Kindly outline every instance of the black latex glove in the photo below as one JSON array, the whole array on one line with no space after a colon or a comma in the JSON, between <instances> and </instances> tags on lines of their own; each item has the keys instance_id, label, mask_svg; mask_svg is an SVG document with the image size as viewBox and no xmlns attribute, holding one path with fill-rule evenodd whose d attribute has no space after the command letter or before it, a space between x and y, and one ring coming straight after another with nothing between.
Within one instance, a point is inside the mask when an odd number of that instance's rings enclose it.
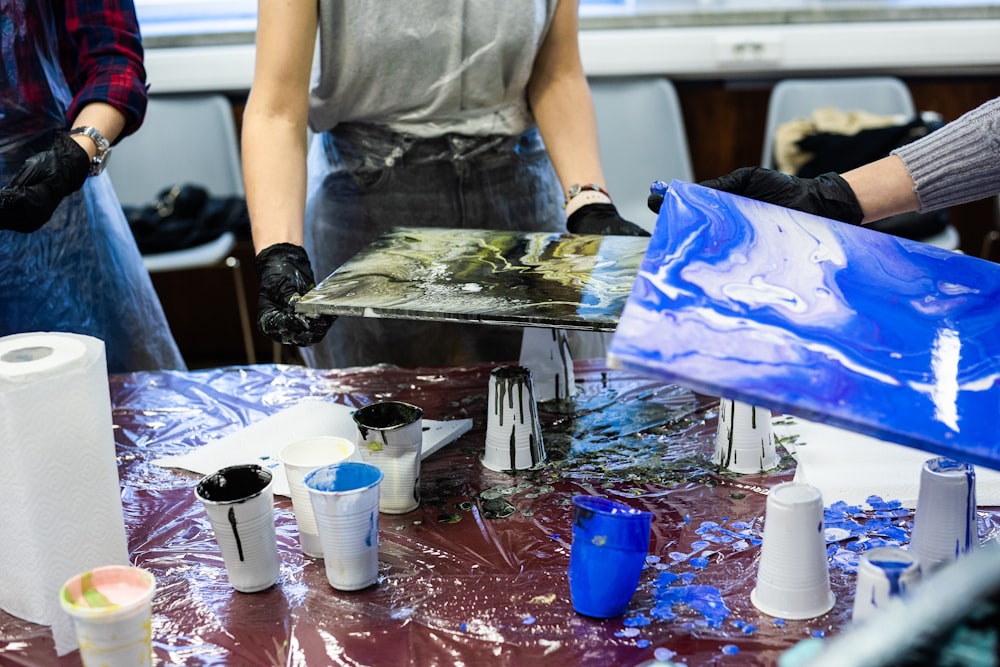
<instances>
[{"instance_id":1,"label":"black latex glove","mask_svg":"<svg viewBox=\"0 0 1000 667\"><path fill-rule=\"evenodd\" d=\"M306 251L300 246L288 243L280 243L265 248L254 259L260 287L258 302L258 325L262 333L278 342L300 346L310 346L320 341L335 321L336 317L328 315L306 315L295 312L295 303L316 285Z\"/></svg>"},{"instance_id":2,"label":"black latex glove","mask_svg":"<svg viewBox=\"0 0 1000 667\"><path fill-rule=\"evenodd\" d=\"M6 188L0 191L0 228L25 233L34 232L48 221L63 198L81 188L90 170L90 159L86 151L66 134L60 133L55 135L52 147L27 159Z\"/></svg>"},{"instance_id":3,"label":"black latex glove","mask_svg":"<svg viewBox=\"0 0 1000 667\"><path fill-rule=\"evenodd\" d=\"M621 218L614 204L600 203L591 203L583 206L569 216L567 222L567 228L570 233L581 234L639 236L650 236L648 232L639 226Z\"/></svg>"},{"instance_id":4,"label":"black latex glove","mask_svg":"<svg viewBox=\"0 0 1000 667\"><path fill-rule=\"evenodd\" d=\"M833 172L822 174L813 178L802 178L785 174L779 171L756 167L743 167L719 178L700 182L703 186L856 225L861 224L863 217L862 209L852 189L842 177ZM651 210L658 213L663 197L654 193L649 196L648 203Z\"/></svg>"}]
</instances>

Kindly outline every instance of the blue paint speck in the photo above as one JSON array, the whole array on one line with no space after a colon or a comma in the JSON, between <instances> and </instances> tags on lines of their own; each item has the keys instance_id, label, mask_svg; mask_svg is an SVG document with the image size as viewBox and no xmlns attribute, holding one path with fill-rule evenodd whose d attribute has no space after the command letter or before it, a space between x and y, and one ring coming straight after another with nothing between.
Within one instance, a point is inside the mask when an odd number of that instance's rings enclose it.
<instances>
[{"instance_id":1,"label":"blue paint speck","mask_svg":"<svg viewBox=\"0 0 1000 667\"><path fill-rule=\"evenodd\" d=\"M645 639L641 639L636 642L636 646L640 648L645 648L650 647L651 643L649 640Z\"/></svg>"},{"instance_id":2,"label":"blue paint speck","mask_svg":"<svg viewBox=\"0 0 1000 667\"><path fill-rule=\"evenodd\" d=\"M727 655L733 655L740 652L739 646L728 644L721 647L721 652Z\"/></svg>"},{"instance_id":3,"label":"blue paint speck","mask_svg":"<svg viewBox=\"0 0 1000 667\"><path fill-rule=\"evenodd\" d=\"M778 618L773 621L774 626L779 627L785 627L787 624L786 620L781 618Z\"/></svg>"}]
</instances>

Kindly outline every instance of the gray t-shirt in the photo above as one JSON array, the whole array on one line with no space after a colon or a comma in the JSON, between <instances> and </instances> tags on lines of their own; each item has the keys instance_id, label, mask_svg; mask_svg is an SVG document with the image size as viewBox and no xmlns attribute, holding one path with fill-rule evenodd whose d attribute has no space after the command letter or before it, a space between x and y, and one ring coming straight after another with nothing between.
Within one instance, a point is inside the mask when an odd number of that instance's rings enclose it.
<instances>
[{"instance_id":1,"label":"gray t-shirt","mask_svg":"<svg viewBox=\"0 0 1000 667\"><path fill-rule=\"evenodd\" d=\"M914 181L922 213L985 198L1000 193L1000 98L987 102L927 136L893 151L904 163Z\"/></svg>"},{"instance_id":2,"label":"gray t-shirt","mask_svg":"<svg viewBox=\"0 0 1000 667\"><path fill-rule=\"evenodd\" d=\"M310 99L310 127L319 133L343 122L374 123L426 138L452 132L473 135L518 134L534 123L527 101L526 89L538 50L548 32L558 0L333 0L319 0L319 62Z\"/></svg>"}]
</instances>

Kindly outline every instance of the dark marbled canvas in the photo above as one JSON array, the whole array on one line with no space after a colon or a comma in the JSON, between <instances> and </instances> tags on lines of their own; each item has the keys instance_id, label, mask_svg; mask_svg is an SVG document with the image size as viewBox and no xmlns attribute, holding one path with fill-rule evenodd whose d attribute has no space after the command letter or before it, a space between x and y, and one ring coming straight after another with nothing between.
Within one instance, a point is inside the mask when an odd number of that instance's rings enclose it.
<instances>
[{"instance_id":1,"label":"dark marbled canvas","mask_svg":"<svg viewBox=\"0 0 1000 667\"><path fill-rule=\"evenodd\" d=\"M648 238L425 228L399 228L370 245L324 280L298 303L298 310L306 312L407 319L460 321L614 331L648 241Z\"/></svg>"},{"instance_id":2,"label":"dark marbled canvas","mask_svg":"<svg viewBox=\"0 0 1000 667\"><path fill-rule=\"evenodd\" d=\"M681 182L672 183L609 351L615 363L659 376L704 393L736 399L974 463L1000 468L1000 265L947 250Z\"/></svg>"}]
</instances>

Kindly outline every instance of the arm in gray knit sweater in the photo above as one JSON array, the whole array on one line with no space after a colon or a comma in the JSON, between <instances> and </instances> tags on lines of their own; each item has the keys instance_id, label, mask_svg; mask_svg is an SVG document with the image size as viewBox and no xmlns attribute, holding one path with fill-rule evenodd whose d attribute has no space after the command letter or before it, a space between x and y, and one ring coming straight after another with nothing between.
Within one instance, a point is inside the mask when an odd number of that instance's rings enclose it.
<instances>
[{"instance_id":1,"label":"arm in gray knit sweater","mask_svg":"<svg viewBox=\"0 0 1000 667\"><path fill-rule=\"evenodd\" d=\"M854 224L861 224L908 212L928 212L988 197L1000 193L1000 97L985 103L919 140L893 150L890 155L841 174L829 173L813 178L801 178L758 167L741 168L717 179L701 182L705 186ZM650 207L657 211L660 204L651 196Z\"/></svg>"}]
</instances>

